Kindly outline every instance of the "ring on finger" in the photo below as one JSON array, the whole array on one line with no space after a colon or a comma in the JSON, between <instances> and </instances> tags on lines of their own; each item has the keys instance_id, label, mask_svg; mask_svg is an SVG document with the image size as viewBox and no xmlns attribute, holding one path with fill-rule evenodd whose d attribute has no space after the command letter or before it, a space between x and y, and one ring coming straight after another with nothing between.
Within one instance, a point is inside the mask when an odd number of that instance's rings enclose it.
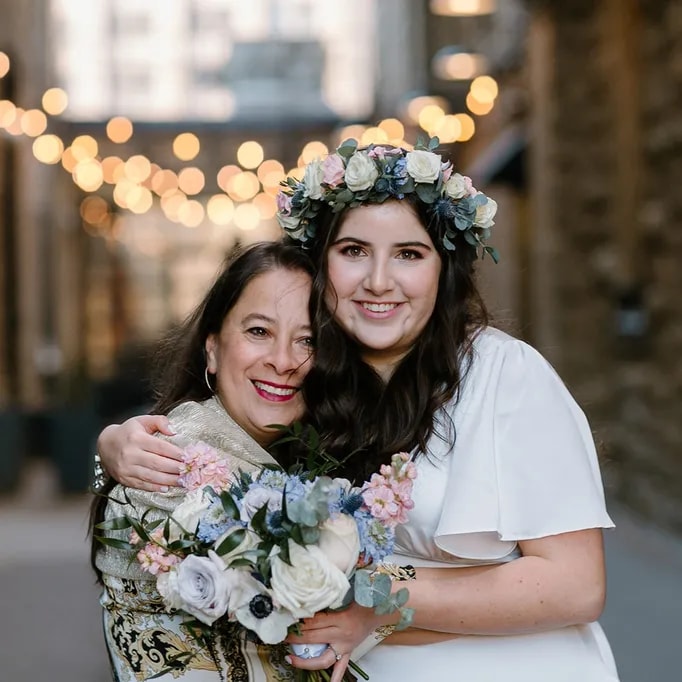
<instances>
[{"instance_id":1,"label":"ring on finger","mask_svg":"<svg viewBox=\"0 0 682 682\"><path fill-rule=\"evenodd\" d=\"M334 654L335 655L335 659L337 662L340 661L343 656L342 654L338 653L334 647L330 644L329 643L329 647Z\"/></svg>"}]
</instances>

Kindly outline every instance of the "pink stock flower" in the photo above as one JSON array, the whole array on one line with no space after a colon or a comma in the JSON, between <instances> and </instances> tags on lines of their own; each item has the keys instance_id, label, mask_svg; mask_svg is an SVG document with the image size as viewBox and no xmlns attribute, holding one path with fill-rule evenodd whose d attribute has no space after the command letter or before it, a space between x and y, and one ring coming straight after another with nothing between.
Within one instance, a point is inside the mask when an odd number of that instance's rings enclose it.
<instances>
[{"instance_id":1,"label":"pink stock flower","mask_svg":"<svg viewBox=\"0 0 682 682\"><path fill-rule=\"evenodd\" d=\"M172 566L180 561L180 557L169 553L162 547L153 543L149 543L137 553L137 559L143 570L144 570L155 576L162 572L168 571Z\"/></svg>"},{"instance_id":2,"label":"pink stock flower","mask_svg":"<svg viewBox=\"0 0 682 682\"><path fill-rule=\"evenodd\" d=\"M343 181L345 169L343 158L337 154L331 154L322 162L322 173L323 171L322 183L329 186L331 188L335 188Z\"/></svg>"},{"instance_id":3,"label":"pink stock flower","mask_svg":"<svg viewBox=\"0 0 682 682\"><path fill-rule=\"evenodd\" d=\"M289 216L291 213L291 206L292 198L288 195L281 191L279 191L276 197L277 208L280 213L285 216Z\"/></svg>"},{"instance_id":4,"label":"pink stock flower","mask_svg":"<svg viewBox=\"0 0 682 682\"><path fill-rule=\"evenodd\" d=\"M183 463L180 468L179 485L190 491L205 486L212 486L216 492L221 492L229 487L231 474L226 461L222 459L215 449L203 442L199 442L186 447L183 453Z\"/></svg>"},{"instance_id":5,"label":"pink stock flower","mask_svg":"<svg viewBox=\"0 0 682 682\"><path fill-rule=\"evenodd\" d=\"M395 520L400 515L401 509L397 499L391 488L387 486L368 487L361 495L372 516L382 521L389 527L396 525L400 522Z\"/></svg>"}]
</instances>

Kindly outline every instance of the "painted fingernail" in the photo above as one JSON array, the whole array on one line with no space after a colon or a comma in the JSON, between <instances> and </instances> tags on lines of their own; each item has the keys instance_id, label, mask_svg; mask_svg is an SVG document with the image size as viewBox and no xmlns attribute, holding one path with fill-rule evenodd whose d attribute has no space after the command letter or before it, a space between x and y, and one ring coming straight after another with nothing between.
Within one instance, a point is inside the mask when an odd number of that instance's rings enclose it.
<instances>
[{"instance_id":1,"label":"painted fingernail","mask_svg":"<svg viewBox=\"0 0 682 682\"><path fill-rule=\"evenodd\" d=\"M287 655L284 658L284 659L286 662L286 663L291 665L292 661L291 656Z\"/></svg>"},{"instance_id":2,"label":"painted fingernail","mask_svg":"<svg viewBox=\"0 0 682 682\"><path fill-rule=\"evenodd\" d=\"M167 486L161 486L159 491L165 493L169 491L169 487Z\"/></svg>"}]
</instances>

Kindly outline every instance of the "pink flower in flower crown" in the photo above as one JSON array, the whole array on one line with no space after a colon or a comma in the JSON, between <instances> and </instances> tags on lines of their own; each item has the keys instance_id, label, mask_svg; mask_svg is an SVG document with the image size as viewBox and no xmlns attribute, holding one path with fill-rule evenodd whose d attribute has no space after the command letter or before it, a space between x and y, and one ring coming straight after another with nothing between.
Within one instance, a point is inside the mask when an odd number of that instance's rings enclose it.
<instances>
[{"instance_id":1,"label":"pink flower in flower crown","mask_svg":"<svg viewBox=\"0 0 682 682\"><path fill-rule=\"evenodd\" d=\"M407 479L408 480L394 481L391 482L391 488L396 497L406 509L411 509L414 507L414 503L411 498L413 485L411 480Z\"/></svg>"},{"instance_id":2,"label":"pink flower in flower crown","mask_svg":"<svg viewBox=\"0 0 682 682\"><path fill-rule=\"evenodd\" d=\"M180 486L188 490L194 490L201 487L210 486L217 492L221 492L229 487L231 480L231 473L226 462L215 449L203 442L199 441L195 444L186 447L183 453L182 463L178 481Z\"/></svg>"},{"instance_id":3,"label":"pink flower in flower crown","mask_svg":"<svg viewBox=\"0 0 682 682\"><path fill-rule=\"evenodd\" d=\"M287 195L283 191L279 191L276 197L276 200L278 212L282 215L287 216L291 216L291 204L292 200L291 196Z\"/></svg>"},{"instance_id":4,"label":"pink flower in flower crown","mask_svg":"<svg viewBox=\"0 0 682 682\"><path fill-rule=\"evenodd\" d=\"M331 154L322 162L322 173L323 171L322 183L329 186L331 189L337 187L343 181L345 169L343 158L337 154Z\"/></svg>"},{"instance_id":5,"label":"pink flower in flower crown","mask_svg":"<svg viewBox=\"0 0 682 682\"><path fill-rule=\"evenodd\" d=\"M452 174L453 170L453 166L450 162L446 162L441 165L442 176L443 175L442 179L444 183L447 183Z\"/></svg>"}]
</instances>

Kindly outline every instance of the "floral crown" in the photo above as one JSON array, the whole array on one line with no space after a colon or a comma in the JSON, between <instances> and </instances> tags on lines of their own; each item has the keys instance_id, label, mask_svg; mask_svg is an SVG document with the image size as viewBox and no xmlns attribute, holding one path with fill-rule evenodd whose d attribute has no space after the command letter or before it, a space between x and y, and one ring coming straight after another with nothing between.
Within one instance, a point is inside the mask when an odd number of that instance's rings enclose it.
<instances>
[{"instance_id":1,"label":"floral crown","mask_svg":"<svg viewBox=\"0 0 682 682\"><path fill-rule=\"evenodd\" d=\"M378 204L390 199L402 199L409 194L416 194L419 200L430 206L446 227L441 238L445 249L455 251L455 236L460 233L466 242L484 257L487 252L498 263L498 252L486 243L493 225L497 207L496 202L474 188L471 179L453 171L452 164L441 160L441 155L434 152L439 143L438 138L432 138L426 142L419 141L412 151L387 145L374 144L359 150L357 140L349 139L323 160L314 160L306 166L303 180L288 177L281 183L284 188L277 195L278 221L287 234L306 248L316 235L316 217L324 206L330 206L334 214L369 202Z\"/></svg>"}]
</instances>

